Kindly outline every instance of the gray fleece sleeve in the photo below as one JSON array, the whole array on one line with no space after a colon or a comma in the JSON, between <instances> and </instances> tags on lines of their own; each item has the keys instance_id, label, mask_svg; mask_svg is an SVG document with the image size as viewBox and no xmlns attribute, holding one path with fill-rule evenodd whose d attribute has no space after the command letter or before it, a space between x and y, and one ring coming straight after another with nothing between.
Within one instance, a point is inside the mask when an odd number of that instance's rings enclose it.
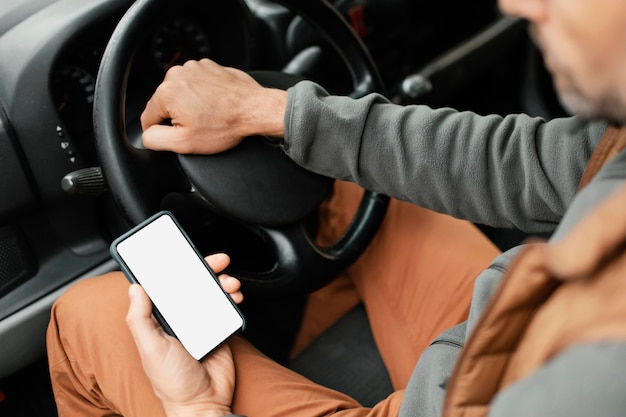
<instances>
[{"instance_id":1,"label":"gray fleece sleeve","mask_svg":"<svg viewBox=\"0 0 626 417\"><path fill-rule=\"evenodd\" d=\"M524 115L496 116L482 116L469 112L460 112L447 108L435 110L425 106L401 106L392 104L382 96L373 94L357 100L345 97L331 96L318 85L305 80L290 89L285 117L285 151L295 162L312 171L339 179L353 181L365 188L463 219L496 227L515 227L528 232L551 232L573 198L590 154L607 126L602 122L587 122L575 117L549 121Z\"/></svg>"}]
</instances>

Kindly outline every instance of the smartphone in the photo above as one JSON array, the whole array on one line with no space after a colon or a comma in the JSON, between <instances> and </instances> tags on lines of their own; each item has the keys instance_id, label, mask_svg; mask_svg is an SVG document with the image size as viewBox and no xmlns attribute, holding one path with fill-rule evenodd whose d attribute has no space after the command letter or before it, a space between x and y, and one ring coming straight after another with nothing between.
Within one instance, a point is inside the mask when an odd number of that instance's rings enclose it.
<instances>
[{"instance_id":1,"label":"smartphone","mask_svg":"<svg viewBox=\"0 0 626 417\"><path fill-rule=\"evenodd\" d=\"M215 273L212 271L173 215L163 210L115 240L110 247L111 254L118 263L130 282L140 284L152 301L154 316L167 333L177 338L195 359L200 360L231 336L243 330L245 326L244 317L230 297L222 288Z\"/></svg>"}]
</instances>

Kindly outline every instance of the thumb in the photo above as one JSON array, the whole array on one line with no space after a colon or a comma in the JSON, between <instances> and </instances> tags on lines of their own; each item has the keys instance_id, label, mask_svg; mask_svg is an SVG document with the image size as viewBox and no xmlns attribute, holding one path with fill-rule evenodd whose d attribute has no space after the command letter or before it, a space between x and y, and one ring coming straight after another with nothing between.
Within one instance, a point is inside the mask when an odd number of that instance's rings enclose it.
<instances>
[{"instance_id":1,"label":"thumb","mask_svg":"<svg viewBox=\"0 0 626 417\"><path fill-rule=\"evenodd\" d=\"M135 342L140 351L145 351L148 347L153 346L158 343L159 337L159 331L155 322L152 317L152 305L150 300L141 286L137 284L132 284L129 288L129 293L130 303L128 312L126 317L126 321Z\"/></svg>"},{"instance_id":2,"label":"thumb","mask_svg":"<svg viewBox=\"0 0 626 417\"><path fill-rule=\"evenodd\" d=\"M175 136L180 129L179 127L167 125L156 124L145 129L142 134L142 142L146 148L157 151L173 150L175 149L170 149L173 143L176 143Z\"/></svg>"},{"instance_id":3,"label":"thumb","mask_svg":"<svg viewBox=\"0 0 626 417\"><path fill-rule=\"evenodd\" d=\"M151 302L149 298L142 287L138 284L131 284L128 291L129 294L130 304L129 310L127 318L130 318L131 320L138 319L150 319L152 312Z\"/></svg>"}]
</instances>

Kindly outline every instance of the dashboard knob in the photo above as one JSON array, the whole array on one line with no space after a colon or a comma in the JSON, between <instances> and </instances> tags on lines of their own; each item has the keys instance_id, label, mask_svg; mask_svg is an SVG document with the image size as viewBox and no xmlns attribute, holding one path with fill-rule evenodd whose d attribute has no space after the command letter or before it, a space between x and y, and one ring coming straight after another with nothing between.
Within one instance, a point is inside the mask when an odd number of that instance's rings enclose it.
<instances>
[{"instance_id":1,"label":"dashboard knob","mask_svg":"<svg viewBox=\"0 0 626 417\"><path fill-rule=\"evenodd\" d=\"M71 172L64 176L61 182L61 187L66 193L74 195L88 195L97 196L105 193L104 178L100 167L90 167Z\"/></svg>"}]
</instances>

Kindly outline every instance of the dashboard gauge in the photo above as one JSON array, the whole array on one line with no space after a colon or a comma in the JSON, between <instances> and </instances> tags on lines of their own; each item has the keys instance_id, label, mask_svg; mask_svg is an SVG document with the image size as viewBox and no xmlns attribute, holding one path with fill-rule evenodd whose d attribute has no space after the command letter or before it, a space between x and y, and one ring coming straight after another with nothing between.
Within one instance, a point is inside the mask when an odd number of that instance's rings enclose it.
<instances>
[{"instance_id":1,"label":"dashboard gauge","mask_svg":"<svg viewBox=\"0 0 626 417\"><path fill-rule=\"evenodd\" d=\"M179 17L166 22L159 26L155 32L152 39L152 50L154 58L161 69L166 70L175 65L182 64L188 60L208 57L211 52L211 48L208 36L200 26L191 20L185 18Z\"/></svg>"},{"instance_id":2,"label":"dashboard gauge","mask_svg":"<svg viewBox=\"0 0 626 417\"><path fill-rule=\"evenodd\" d=\"M83 128L91 128L91 115L93 107L95 88L95 76L82 67L74 65L69 65L58 71L52 82L53 89L53 93L57 110L63 119L71 120L73 124L78 124Z\"/></svg>"},{"instance_id":3,"label":"dashboard gauge","mask_svg":"<svg viewBox=\"0 0 626 417\"><path fill-rule=\"evenodd\" d=\"M69 135L73 139L73 143L76 147L73 151L78 149L85 161L96 162L95 148L93 146L93 120L92 115L95 92L95 75L83 66L69 63L60 67L54 74L51 80L51 87L54 103L58 113Z\"/></svg>"}]
</instances>

